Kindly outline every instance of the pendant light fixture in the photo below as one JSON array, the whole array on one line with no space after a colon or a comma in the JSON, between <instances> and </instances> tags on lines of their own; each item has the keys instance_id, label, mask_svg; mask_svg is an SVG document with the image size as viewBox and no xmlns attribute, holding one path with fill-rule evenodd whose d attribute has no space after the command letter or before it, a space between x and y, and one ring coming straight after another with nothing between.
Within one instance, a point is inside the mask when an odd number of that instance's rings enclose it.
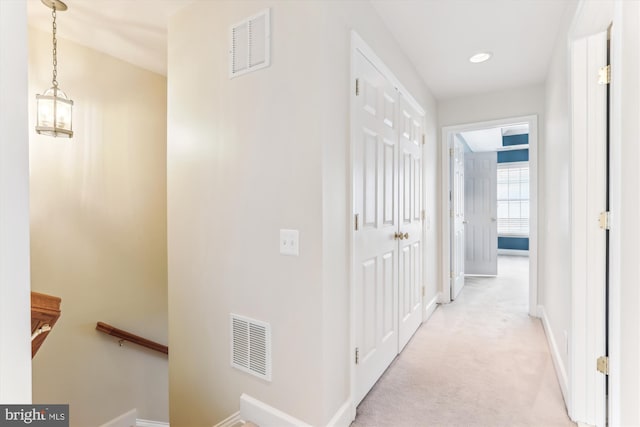
<instances>
[{"instance_id":1,"label":"pendant light fixture","mask_svg":"<svg viewBox=\"0 0 640 427\"><path fill-rule=\"evenodd\" d=\"M57 40L56 35L57 31L56 16L56 11L63 11L67 10L66 4L59 0L41 0L43 4L52 9L53 63L52 87L45 91L42 95L36 94L37 104L37 110L36 133L56 137L65 137L70 138L73 136L72 123L72 115L73 101L69 99L65 93L58 88L57 73Z\"/></svg>"}]
</instances>

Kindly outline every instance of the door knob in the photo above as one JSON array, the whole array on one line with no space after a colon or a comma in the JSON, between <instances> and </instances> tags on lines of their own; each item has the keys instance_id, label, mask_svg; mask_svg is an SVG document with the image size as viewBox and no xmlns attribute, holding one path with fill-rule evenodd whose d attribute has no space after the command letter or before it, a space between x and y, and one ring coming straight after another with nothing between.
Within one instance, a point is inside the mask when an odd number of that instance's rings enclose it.
<instances>
[{"instance_id":1,"label":"door knob","mask_svg":"<svg viewBox=\"0 0 640 427\"><path fill-rule=\"evenodd\" d=\"M400 240L404 239L404 235L401 233L396 232L394 235L394 239L398 239Z\"/></svg>"},{"instance_id":2,"label":"door knob","mask_svg":"<svg viewBox=\"0 0 640 427\"><path fill-rule=\"evenodd\" d=\"M409 239L409 234L408 233L404 233L404 239Z\"/></svg>"},{"instance_id":3,"label":"door knob","mask_svg":"<svg viewBox=\"0 0 640 427\"><path fill-rule=\"evenodd\" d=\"M491 220L492 222L496 222L498 220L494 217L492 217Z\"/></svg>"}]
</instances>

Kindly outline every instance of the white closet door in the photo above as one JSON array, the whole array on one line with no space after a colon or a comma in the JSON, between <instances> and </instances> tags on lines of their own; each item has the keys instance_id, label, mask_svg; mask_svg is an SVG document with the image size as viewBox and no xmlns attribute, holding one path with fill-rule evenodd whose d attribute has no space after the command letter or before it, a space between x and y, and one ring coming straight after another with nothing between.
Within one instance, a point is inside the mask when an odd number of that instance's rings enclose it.
<instances>
[{"instance_id":1,"label":"white closet door","mask_svg":"<svg viewBox=\"0 0 640 427\"><path fill-rule=\"evenodd\" d=\"M397 91L372 64L359 53L355 64L359 95L355 98L357 107L353 117L355 130L354 153L354 199L358 228L355 232L354 263L354 302L357 357L355 404L359 403L398 353L398 244L395 237L398 229L398 134L396 121L398 108Z\"/></svg>"},{"instance_id":2,"label":"white closet door","mask_svg":"<svg viewBox=\"0 0 640 427\"><path fill-rule=\"evenodd\" d=\"M400 223L399 232L401 236L399 241L399 349L403 349L422 321L422 227L422 137L424 133L423 118L400 96L399 102L400 110L398 123L399 129L399 202Z\"/></svg>"}]
</instances>

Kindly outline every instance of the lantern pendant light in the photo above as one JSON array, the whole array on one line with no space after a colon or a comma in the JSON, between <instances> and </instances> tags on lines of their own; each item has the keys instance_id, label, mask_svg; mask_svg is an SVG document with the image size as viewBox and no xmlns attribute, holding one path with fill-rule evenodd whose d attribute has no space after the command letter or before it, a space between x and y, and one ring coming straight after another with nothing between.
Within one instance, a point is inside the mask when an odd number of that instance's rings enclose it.
<instances>
[{"instance_id":1,"label":"lantern pendant light","mask_svg":"<svg viewBox=\"0 0 640 427\"><path fill-rule=\"evenodd\" d=\"M56 12L68 10L66 4L59 0L41 0L43 4L52 9L52 14L53 22L52 26L53 42L53 66L52 87L45 91L42 95L36 94L37 105L36 133L56 137L65 137L70 138L73 136L72 123L72 115L73 101L69 99L65 93L58 87L57 74L57 37Z\"/></svg>"}]
</instances>

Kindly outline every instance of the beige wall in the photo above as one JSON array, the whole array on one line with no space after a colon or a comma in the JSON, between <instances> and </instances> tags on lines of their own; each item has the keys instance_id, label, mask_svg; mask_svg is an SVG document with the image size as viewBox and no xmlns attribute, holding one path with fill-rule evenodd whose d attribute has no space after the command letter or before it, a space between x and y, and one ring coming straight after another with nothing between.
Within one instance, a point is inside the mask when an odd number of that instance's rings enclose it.
<instances>
[{"instance_id":1,"label":"beige wall","mask_svg":"<svg viewBox=\"0 0 640 427\"><path fill-rule=\"evenodd\" d=\"M170 364L171 424L209 427L238 410L240 394L244 392L312 425L325 425L349 396L350 348L348 260L349 212L349 121L350 29L355 28L428 110L429 136L435 141L434 100L367 2L218 1L194 3L177 14L169 24L168 238L169 254L170 343L173 349ZM235 370L229 365L229 315L230 311L271 323L273 334L273 381L268 383ZM270 67L229 81L228 74L228 30L231 24L271 6L273 63ZM280 228L300 229L300 258L285 257L278 254L278 234ZM436 252L435 235L432 228L427 245L431 255ZM430 160L436 146L432 142L426 150ZM427 174L432 186L435 191L435 176Z\"/></svg>"},{"instance_id":2,"label":"beige wall","mask_svg":"<svg viewBox=\"0 0 640 427\"><path fill-rule=\"evenodd\" d=\"M102 321L162 343L167 343L166 202L166 78L62 39L58 41L58 73L60 86L74 101L74 138L70 140L37 135L34 129L35 95L50 87L51 67L50 34L31 29L29 33L29 131L30 145L32 290L62 297L62 316L33 361L33 403L70 403L71 426L96 426L137 407L140 418L168 421L168 364L166 356L128 343L120 348L115 339L95 331L96 321Z\"/></svg>"},{"instance_id":3,"label":"beige wall","mask_svg":"<svg viewBox=\"0 0 640 427\"><path fill-rule=\"evenodd\" d=\"M323 87L318 69L324 62L318 51L323 37L320 2L204 1L189 5L170 20L168 55L168 213L170 362L170 402L171 424L179 426L212 426L238 410L240 394L244 392L300 419L319 425L322 418L322 142ZM272 45L273 63L269 68L231 80L228 76L228 30L231 25L270 6L272 10ZM267 382L230 368L229 313L239 314L271 323L273 338L273 382ZM279 255L279 228L300 230L300 257Z\"/></svg>"}]
</instances>

